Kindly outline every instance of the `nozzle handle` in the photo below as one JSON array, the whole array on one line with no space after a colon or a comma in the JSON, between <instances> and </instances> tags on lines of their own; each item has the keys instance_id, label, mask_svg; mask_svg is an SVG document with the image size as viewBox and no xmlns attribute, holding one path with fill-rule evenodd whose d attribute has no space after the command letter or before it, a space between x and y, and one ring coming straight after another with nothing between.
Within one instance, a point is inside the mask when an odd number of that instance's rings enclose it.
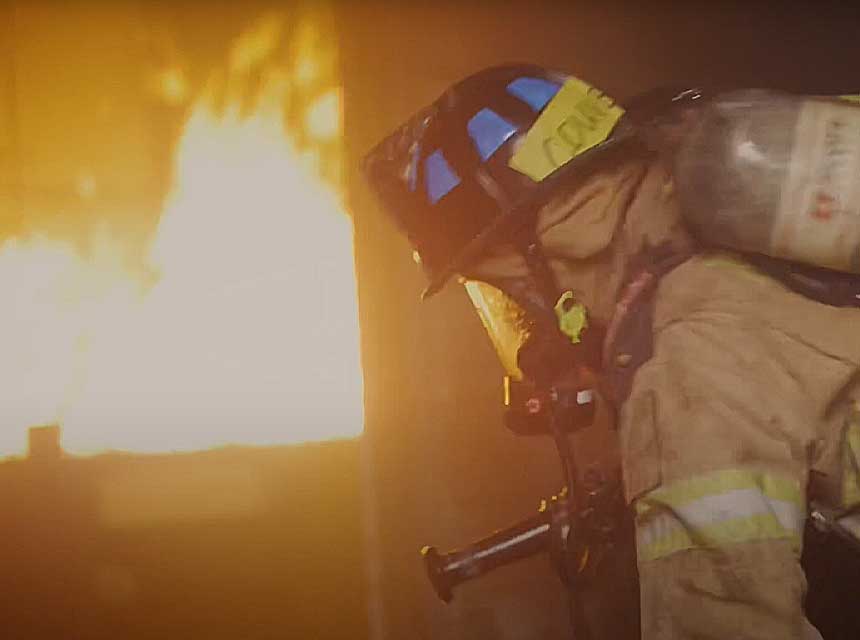
<instances>
[{"instance_id":1,"label":"nozzle handle","mask_svg":"<svg viewBox=\"0 0 860 640\"><path fill-rule=\"evenodd\" d=\"M439 598L446 603L452 601L454 587L464 582L480 576L492 570L530 556L549 550L552 524L550 511L545 510L530 518L498 531L462 549L440 554L436 548L431 546L425 547L421 551L428 576Z\"/></svg>"}]
</instances>

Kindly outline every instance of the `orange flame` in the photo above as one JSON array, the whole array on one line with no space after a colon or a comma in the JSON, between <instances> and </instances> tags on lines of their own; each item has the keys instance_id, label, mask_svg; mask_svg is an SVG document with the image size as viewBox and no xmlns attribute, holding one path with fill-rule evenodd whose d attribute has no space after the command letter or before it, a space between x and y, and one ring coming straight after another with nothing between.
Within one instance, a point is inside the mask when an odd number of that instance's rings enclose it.
<instances>
[{"instance_id":1,"label":"orange flame","mask_svg":"<svg viewBox=\"0 0 860 640\"><path fill-rule=\"evenodd\" d=\"M192 112L178 146L175 183L159 225L149 258L159 280L146 289L121 267L108 239L97 241L96 259L85 261L68 248L42 240L7 244L0 252L0 291L11 292L15 314L3 336L8 342L0 369L19 401L0 407L0 454L21 452L27 426L57 420L62 424L64 449L81 454L110 449L133 451L194 450L229 444L265 445L354 436L362 432L362 393L351 221L343 212L335 188L307 170L317 162L340 160L330 152L332 140L340 137L340 95L336 86L322 87L306 112L301 151L294 133L284 128L283 105L289 94L289 73L269 62L280 30L269 17L253 33L242 35L230 55L231 65L244 72L251 65L270 65L250 113L235 94L220 111L202 97ZM236 91L236 77L230 76L232 93Z\"/></svg>"}]
</instances>

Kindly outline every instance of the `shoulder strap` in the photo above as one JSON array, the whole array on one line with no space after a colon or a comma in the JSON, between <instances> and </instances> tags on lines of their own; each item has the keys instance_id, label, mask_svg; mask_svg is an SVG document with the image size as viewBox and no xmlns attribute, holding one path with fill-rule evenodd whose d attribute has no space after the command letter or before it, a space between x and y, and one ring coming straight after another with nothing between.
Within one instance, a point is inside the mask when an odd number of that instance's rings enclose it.
<instances>
[{"instance_id":1,"label":"shoulder strap","mask_svg":"<svg viewBox=\"0 0 860 640\"><path fill-rule=\"evenodd\" d=\"M630 274L616 304L614 312L607 328L603 345L602 362L602 392L617 408L628 398L635 371L653 355L653 328L654 294L661 278L688 260L694 253L678 252L667 244L644 252L632 261Z\"/></svg>"},{"instance_id":2,"label":"shoulder strap","mask_svg":"<svg viewBox=\"0 0 860 640\"><path fill-rule=\"evenodd\" d=\"M667 244L647 250L635 259L606 331L602 352L602 392L618 408L627 399L636 369L653 356L653 328L654 294L662 277L696 254L674 251ZM747 254L742 257L751 265L784 284L790 289L815 301L832 306L860 308L860 275L838 272L756 254Z\"/></svg>"}]
</instances>

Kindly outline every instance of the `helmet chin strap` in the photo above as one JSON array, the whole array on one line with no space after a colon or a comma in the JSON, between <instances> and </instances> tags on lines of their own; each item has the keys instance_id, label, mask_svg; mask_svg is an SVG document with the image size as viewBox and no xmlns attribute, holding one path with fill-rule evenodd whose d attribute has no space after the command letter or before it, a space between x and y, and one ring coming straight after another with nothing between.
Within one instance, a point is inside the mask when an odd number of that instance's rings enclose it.
<instances>
[{"instance_id":1,"label":"helmet chin strap","mask_svg":"<svg viewBox=\"0 0 860 640\"><path fill-rule=\"evenodd\" d=\"M520 305L546 339L577 344L581 342L583 330L588 326L587 310L581 303L577 302L573 292L561 289L544 251L534 223L534 216L527 216L528 222L519 226L513 234L512 241L515 248L522 255L528 271L528 277L505 280L500 287ZM505 211L511 212L513 208L511 200L492 175L479 166L475 172L475 178L487 193L504 207Z\"/></svg>"},{"instance_id":2,"label":"helmet chin strap","mask_svg":"<svg viewBox=\"0 0 860 640\"><path fill-rule=\"evenodd\" d=\"M546 257L539 239L532 226L523 237L520 249L539 294L544 301L546 309L551 312L561 294L557 281Z\"/></svg>"},{"instance_id":3,"label":"helmet chin strap","mask_svg":"<svg viewBox=\"0 0 860 640\"><path fill-rule=\"evenodd\" d=\"M519 301L527 304L529 311L539 311L551 315L556 302L561 293L538 238L534 225L523 225L514 240L516 248L522 253L529 271L533 286L536 291L526 292L527 287L519 286L520 291L512 292L517 298L524 296L528 299ZM504 211L510 212L514 209L513 201L494 177L480 165L474 172L474 177L488 195L496 201Z\"/></svg>"}]
</instances>

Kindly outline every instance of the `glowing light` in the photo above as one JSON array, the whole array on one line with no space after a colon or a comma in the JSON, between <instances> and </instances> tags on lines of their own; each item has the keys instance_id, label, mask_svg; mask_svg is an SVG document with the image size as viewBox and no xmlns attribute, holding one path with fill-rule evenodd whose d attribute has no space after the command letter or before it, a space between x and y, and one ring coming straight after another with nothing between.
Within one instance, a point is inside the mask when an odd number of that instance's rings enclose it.
<instances>
[{"instance_id":1,"label":"glowing light","mask_svg":"<svg viewBox=\"0 0 860 640\"><path fill-rule=\"evenodd\" d=\"M156 82L157 91L161 98L168 104L176 106L185 102L189 99L190 89L183 70L178 67L172 67L159 72Z\"/></svg>"},{"instance_id":2,"label":"glowing light","mask_svg":"<svg viewBox=\"0 0 860 640\"><path fill-rule=\"evenodd\" d=\"M83 261L71 246L38 237L26 241L13 239L0 248L0 288L7 311L0 318L0 379L5 399L0 405L0 454L20 453L26 450L26 429L31 426L58 421L74 403L80 389L93 329L101 319L109 320L117 307L124 308L134 294L134 282L119 276L111 263L110 252L97 251L99 257L89 262Z\"/></svg>"},{"instance_id":3,"label":"glowing light","mask_svg":"<svg viewBox=\"0 0 860 640\"><path fill-rule=\"evenodd\" d=\"M272 65L251 114L232 108L216 111L202 98L193 109L178 145L175 182L151 246L149 266L157 278L146 285L125 270L121 250L106 233L95 238L87 260L67 246L42 239L12 242L0 247L0 288L11 311L2 316L0 375L7 401L0 404L0 454L24 452L27 426L60 421L64 449L77 454L112 449L136 451L194 450L229 444L265 445L356 436L364 426L351 220L343 213L334 185L324 182L306 168L340 160L313 147L299 150L283 124L283 70L267 58L277 50L276 20L268 19L240 39L231 54L231 68L246 71L253 65Z\"/></svg>"},{"instance_id":4,"label":"glowing light","mask_svg":"<svg viewBox=\"0 0 860 640\"><path fill-rule=\"evenodd\" d=\"M82 199L90 199L96 195L97 187L97 182L94 176L89 171L81 171L77 178L75 187L78 194Z\"/></svg>"},{"instance_id":5,"label":"glowing light","mask_svg":"<svg viewBox=\"0 0 860 640\"><path fill-rule=\"evenodd\" d=\"M309 108L307 112L305 127L312 137L321 141L330 140L340 135L341 129L341 103L340 90L332 89L320 96Z\"/></svg>"},{"instance_id":6,"label":"glowing light","mask_svg":"<svg viewBox=\"0 0 860 640\"><path fill-rule=\"evenodd\" d=\"M272 54L280 43L284 22L283 17L274 13L262 18L250 29L239 36L235 44L231 49L229 59L229 68L231 72L244 72L265 62Z\"/></svg>"},{"instance_id":7,"label":"glowing light","mask_svg":"<svg viewBox=\"0 0 860 640\"><path fill-rule=\"evenodd\" d=\"M318 63L310 57L303 57L296 63L295 78L296 82L302 85L308 85L316 79L319 73Z\"/></svg>"}]
</instances>

